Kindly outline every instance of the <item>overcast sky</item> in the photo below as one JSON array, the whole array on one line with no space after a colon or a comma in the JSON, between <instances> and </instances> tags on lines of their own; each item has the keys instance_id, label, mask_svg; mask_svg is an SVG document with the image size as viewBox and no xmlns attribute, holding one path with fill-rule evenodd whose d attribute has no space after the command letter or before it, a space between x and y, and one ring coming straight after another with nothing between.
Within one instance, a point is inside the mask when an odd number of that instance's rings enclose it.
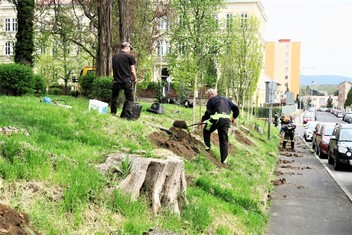
<instances>
[{"instance_id":1,"label":"overcast sky","mask_svg":"<svg viewBox=\"0 0 352 235\"><path fill-rule=\"evenodd\" d=\"M301 71L303 75L337 75L349 77L352 83L352 0L261 0L268 19L264 37L266 41L277 41L280 39L290 39L295 42L301 42Z\"/></svg>"}]
</instances>

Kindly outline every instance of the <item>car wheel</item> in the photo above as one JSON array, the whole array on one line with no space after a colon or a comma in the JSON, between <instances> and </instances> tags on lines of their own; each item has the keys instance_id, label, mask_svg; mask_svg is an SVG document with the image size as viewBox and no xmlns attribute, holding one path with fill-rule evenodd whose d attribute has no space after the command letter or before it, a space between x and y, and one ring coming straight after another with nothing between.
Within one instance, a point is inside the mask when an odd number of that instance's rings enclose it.
<instances>
[{"instance_id":1,"label":"car wheel","mask_svg":"<svg viewBox=\"0 0 352 235\"><path fill-rule=\"evenodd\" d=\"M341 162L340 164L337 158L335 158L334 161L334 170L338 171L339 169L340 171L341 166Z\"/></svg>"},{"instance_id":2,"label":"car wheel","mask_svg":"<svg viewBox=\"0 0 352 235\"><path fill-rule=\"evenodd\" d=\"M334 161L333 160L331 156L330 151L328 151L328 164L331 164L329 165L333 164Z\"/></svg>"},{"instance_id":3,"label":"car wheel","mask_svg":"<svg viewBox=\"0 0 352 235\"><path fill-rule=\"evenodd\" d=\"M317 150L317 154L319 158L322 158L322 155L318 147Z\"/></svg>"}]
</instances>

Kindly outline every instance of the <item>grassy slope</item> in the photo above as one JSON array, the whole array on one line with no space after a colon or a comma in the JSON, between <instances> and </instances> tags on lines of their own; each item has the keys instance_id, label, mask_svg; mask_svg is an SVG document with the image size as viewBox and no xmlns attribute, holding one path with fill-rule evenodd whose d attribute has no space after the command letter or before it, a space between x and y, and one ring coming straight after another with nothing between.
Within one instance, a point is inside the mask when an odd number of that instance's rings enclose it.
<instances>
[{"instance_id":1,"label":"grassy slope","mask_svg":"<svg viewBox=\"0 0 352 235\"><path fill-rule=\"evenodd\" d=\"M41 103L38 97L10 97L0 96L0 127L9 126L24 129L17 135L0 135L0 188L2 196L0 201L28 214L33 225L44 234L139 234L152 228L156 228L186 234L264 234L267 226L267 194L270 189L277 158L277 139L267 142L265 136L250 128L256 123L250 123L242 114L238 121L240 127L244 122L252 134L247 135L255 144L251 146L239 143L231 135L230 140L236 147L235 156L229 155L229 169L219 169L203 158L201 154L190 161L185 161L185 171L188 179L187 192L188 205L182 209L181 217L169 214L167 209L157 216L152 216L143 196L136 202L131 202L114 189L121 178L115 175L103 176L93 167L104 161L107 154L126 147L132 151L145 149L147 157L151 156L151 152L155 147L148 138L148 134L159 130L154 126L171 127L174 120L185 120L191 124L191 110L173 105L163 105L166 112L162 115L155 115L144 111L152 104L144 104L141 118L133 123L111 116L88 111L88 100L69 97L50 97L54 99L64 99L72 109ZM219 150L215 147L214 153L219 159ZM276 134L277 130L273 130L272 137ZM264 126L257 121L256 125ZM22 133L28 132L29 136Z\"/></svg>"}]
</instances>

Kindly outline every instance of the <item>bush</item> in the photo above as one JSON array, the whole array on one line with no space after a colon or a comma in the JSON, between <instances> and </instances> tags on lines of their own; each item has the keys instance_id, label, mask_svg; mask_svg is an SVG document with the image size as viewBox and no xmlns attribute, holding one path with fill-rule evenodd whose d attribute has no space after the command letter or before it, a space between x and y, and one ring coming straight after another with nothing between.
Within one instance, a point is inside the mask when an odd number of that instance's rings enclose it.
<instances>
[{"instance_id":1,"label":"bush","mask_svg":"<svg viewBox=\"0 0 352 235\"><path fill-rule=\"evenodd\" d=\"M34 75L34 92L37 94L41 94L45 93L46 87L45 78L40 75Z\"/></svg>"},{"instance_id":2,"label":"bush","mask_svg":"<svg viewBox=\"0 0 352 235\"><path fill-rule=\"evenodd\" d=\"M112 78L110 77L99 77L92 82L91 95L93 97L96 99L109 103L111 98L112 92Z\"/></svg>"},{"instance_id":3,"label":"bush","mask_svg":"<svg viewBox=\"0 0 352 235\"><path fill-rule=\"evenodd\" d=\"M0 94L16 96L20 96L29 93L33 93L35 86L35 81L34 74L31 67L27 65L19 64L0 64Z\"/></svg>"},{"instance_id":4,"label":"bush","mask_svg":"<svg viewBox=\"0 0 352 235\"><path fill-rule=\"evenodd\" d=\"M92 87L93 83L96 78L95 74L89 73L85 76L80 76L79 79L79 83L82 89L82 92L84 96L90 96L92 91Z\"/></svg>"}]
</instances>

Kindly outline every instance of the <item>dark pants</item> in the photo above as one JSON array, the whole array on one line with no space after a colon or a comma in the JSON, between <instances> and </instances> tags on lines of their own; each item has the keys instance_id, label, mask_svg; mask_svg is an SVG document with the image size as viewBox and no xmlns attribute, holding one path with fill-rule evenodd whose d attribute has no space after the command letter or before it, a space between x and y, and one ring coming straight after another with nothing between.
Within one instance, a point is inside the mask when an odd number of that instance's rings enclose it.
<instances>
[{"instance_id":1,"label":"dark pants","mask_svg":"<svg viewBox=\"0 0 352 235\"><path fill-rule=\"evenodd\" d=\"M226 159L228 155L228 130L230 126L230 119L226 118L220 118L218 121L212 124L209 130L206 130L206 125L203 130L203 134L204 142L207 147L211 148L211 140L210 142L211 133L215 131L216 129L218 132L220 149L221 159L222 164ZM208 125L210 124L205 124Z\"/></svg>"},{"instance_id":2,"label":"dark pants","mask_svg":"<svg viewBox=\"0 0 352 235\"><path fill-rule=\"evenodd\" d=\"M294 149L294 138L295 132L293 131L287 131L284 133L283 146L284 150L286 147L286 143L290 141L291 145L291 148Z\"/></svg>"},{"instance_id":3,"label":"dark pants","mask_svg":"<svg viewBox=\"0 0 352 235\"><path fill-rule=\"evenodd\" d=\"M123 108L120 117L128 119L132 119L132 113L134 100L134 96L133 93L134 87L132 82L124 83L120 83L113 81L112 86L111 110L111 114L116 114L117 110L118 102L117 102L119 94L121 90L124 90L124 92L126 100L123 106Z\"/></svg>"}]
</instances>

